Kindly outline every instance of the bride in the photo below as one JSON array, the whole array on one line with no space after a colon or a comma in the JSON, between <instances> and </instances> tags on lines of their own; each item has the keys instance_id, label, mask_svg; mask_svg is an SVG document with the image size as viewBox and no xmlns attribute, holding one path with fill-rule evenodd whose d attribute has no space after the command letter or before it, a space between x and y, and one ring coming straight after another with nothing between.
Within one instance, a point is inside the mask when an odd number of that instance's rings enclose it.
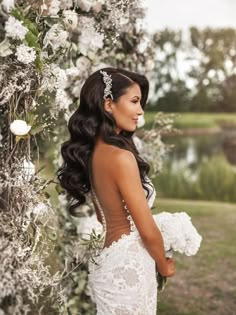
<instances>
[{"instance_id":1,"label":"bride","mask_svg":"<svg viewBox=\"0 0 236 315\"><path fill-rule=\"evenodd\" d=\"M149 85L147 78L137 73L115 68L104 68L92 74L85 82L82 88L80 98L80 105L71 117L68 124L71 139L62 145L61 151L64 161L58 177L62 185L73 198L75 202L69 206L69 211L73 214L76 207L83 204L86 200L86 194L91 194L98 221L102 224L105 237L98 254L89 261L89 273L88 277L91 296L96 305L98 315L156 315L157 299L157 272L164 276L169 277L175 274L174 259L166 258L162 236L152 216L151 210L156 194L154 186L148 176L150 166L139 155L132 138L137 126L138 117L144 114L144 108L148 97Z\"/></svg>"}]
</instances>

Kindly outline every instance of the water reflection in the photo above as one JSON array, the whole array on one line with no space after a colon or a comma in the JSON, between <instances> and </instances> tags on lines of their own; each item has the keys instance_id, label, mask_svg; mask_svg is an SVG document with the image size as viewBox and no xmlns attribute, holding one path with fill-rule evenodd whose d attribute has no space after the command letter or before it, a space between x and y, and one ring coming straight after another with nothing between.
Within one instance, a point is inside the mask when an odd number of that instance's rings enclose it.
<instances>
[{"instance_id":1,"label":"water reflection","mask_svg":"<svg viewBox=\"0 0 236 315\"><path fill-rule=\"evenodd\" d=\"M183 164L193 169L197 168L201 162L212 157L214 155L222 154L223 152L229 162L230 163L236 165L236 130L231 130L213 134L209 134L189 136L168 136L163 138L163 141L168 144L173 144L176 146L167 154L167 163L170 163L174 169L176 168L183 167Z\"/></svg>"},{"instance_id":2,"label":"water reflection","mask_svg":"<svg viewBox=\"0 0 236 315\"><path fill-rule=\"evenodd\" d=\"M183 136L167 137L163 139L166 143L175 145L171 152L169 152L163 164L163 168L159 174L155 177L154 182L156 188L159 192L159 197L168 198L173 198L197 200L217 200L229 202L236 202L236 162L233 166L228 162L236 160L236 131L226 131L215 134L209 134L190 136Z\"/></svg>"}]
</instances>

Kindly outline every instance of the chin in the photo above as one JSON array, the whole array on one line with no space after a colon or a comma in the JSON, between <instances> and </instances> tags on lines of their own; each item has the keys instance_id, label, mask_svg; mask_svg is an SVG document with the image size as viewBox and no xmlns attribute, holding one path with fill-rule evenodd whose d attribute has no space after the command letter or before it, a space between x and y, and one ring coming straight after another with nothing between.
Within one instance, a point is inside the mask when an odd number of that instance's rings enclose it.
<instances>
[{"instance_id":1,"label":"chin","mask_svg":"<svg viewBox=\"0 0 236 315\"><path fill-rule=\"evenodd\" d=\"M132 127L124 129L125 130L129 132L134 132L136 130L136 126L134 127Z\"/></svg>"},{"instance_id":2,"label":"chin","mask_svg":"<svg viewBox=\"0 0 236 315\"><path fill-rule=\"evenodd\" d=\"M127 127L119 128L119 132L118 130L117 133L118 135L121 131L134 132L136 130L137 126L129 126L131 127Z\"/></svg>"}]
</instances>

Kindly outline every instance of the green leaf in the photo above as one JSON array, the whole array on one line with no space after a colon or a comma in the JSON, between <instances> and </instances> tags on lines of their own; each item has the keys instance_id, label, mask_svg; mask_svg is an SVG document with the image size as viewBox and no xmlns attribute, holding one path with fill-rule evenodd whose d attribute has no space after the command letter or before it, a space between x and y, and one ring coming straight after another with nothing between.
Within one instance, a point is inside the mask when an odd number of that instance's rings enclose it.
<instances>
[{"instance_id":1,"label":"green leaf","mask_svg":"<svg viewBox=\"0 0 236 315\"><path fill-rule=\"evenodd\" d=\"M158 273L157 276L158 287L158 291L163 291L167 283L167 277L163 276L162 275Z\"/></svg>"},{"instance_id":2,"label":"green leaf","mask_svg":"<svg viewBox=\"0 0 236 315\"><path fill-rule=\"evenodd\" d=\"M16 135L15 138L16 143L18 143L21 139L25 140L23 139L27 139L27 136L20 136Z\"/></svg>"},{"instance_id":3,"label":"green leaf","mask_svg":"<svg viewBox=\"0 0 236 315\"><path fill-rule=\"evenodd\" d=\"M49 199L51 198L51 195L47 192L46 191L43 193L46 198Z\"/></svg>"},{"instance_id":4,"label":"green leaf","mask_svg":"<svg viewBox=\"0 0 236 315\"><path fill-rule=\"evenodd\" d=\"M21 21L21 19L22 21L24 17L23 16L22 12L17 8L11 10L11 15L15 17L17 19Z\"/></svg>"},{"instance_id":5,"label":"green leaf","mask_svg":"<svg viewBox=\"0 0 236 315\"><path fill-rule=\"evenodd\" d=\"M33 126L35 119L36 121L37 115L35 115L35 114L31 112L27 112L26 116L26 120L29 125Z\"/></svg>"},{"instance_id":6,"label":"green leaf","mask_svg":"<svg viewBox=\"0 0 236 315\"><path fill-rule=\"evenodd\" d=\"M43 69L43 63L40 58L38 54L35 60L35 64L37 69L41 72Z\"/></svg>"},{"instance_id":7,"label":"green leaf","mask_svg":"<svg viewBox=\"0 0 236 315\"><path fill-rule=\"evenodd\" d=\"M27 46L34 47L40 49L40 46L37 41L37 36L36 36L30 31L29 30L25 36L25 37L24 41L29 45Z\"/></svg>"},{"instance_id":8,"label":"green leaf","mask_svg":"<svg viewBox=\"0 0 236 315\"><path fill-rule=\"evenodd\" d=\"M64 193L65 191L59 183L55 186L55 188L58 194Z\"/></svg>"},{"instance_id":9,"label":"green leaf","mask_svg":"<svg viewBox=\"0 0 236 315\"><path fill-rule=\"evenodd\" d=\"M36 125L31 128L30 133L30 134L34 135L41 132L44 128L45 126L46 128L46 124L42 124L44 125Z\"/></svg>"},{"instance_id":10,"label":"green leaf","mask_svg":"<svg viewBox=\"0 0 236 315\"><path fill-rule=\"evenodd\" d=\"M29 29L34 36L38 37L39 33L38 31L37 24L26 18L23 21L23 25Z\"/></svg>"}]
</instances>

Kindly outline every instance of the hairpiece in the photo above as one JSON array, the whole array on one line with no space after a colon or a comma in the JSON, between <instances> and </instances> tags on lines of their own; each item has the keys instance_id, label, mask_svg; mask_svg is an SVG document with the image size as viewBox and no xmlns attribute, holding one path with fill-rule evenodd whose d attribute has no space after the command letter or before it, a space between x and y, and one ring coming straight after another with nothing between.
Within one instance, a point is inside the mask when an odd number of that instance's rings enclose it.
<instances>
[{"instance_id":1,"label":"hairpiece","mask_svg":"<svg viewBox=\"0 0 236 315\"><path fill-rule=\"evenodd\" d=\"M103 98L106 99L109 94L110 96L113 101L113 97L111 89L112 87L112 79L111 75L108 75L106 71L100 71L100 72L103 76L103 81L105 84L104 94Z\"/></svg>"}]
</instances>

